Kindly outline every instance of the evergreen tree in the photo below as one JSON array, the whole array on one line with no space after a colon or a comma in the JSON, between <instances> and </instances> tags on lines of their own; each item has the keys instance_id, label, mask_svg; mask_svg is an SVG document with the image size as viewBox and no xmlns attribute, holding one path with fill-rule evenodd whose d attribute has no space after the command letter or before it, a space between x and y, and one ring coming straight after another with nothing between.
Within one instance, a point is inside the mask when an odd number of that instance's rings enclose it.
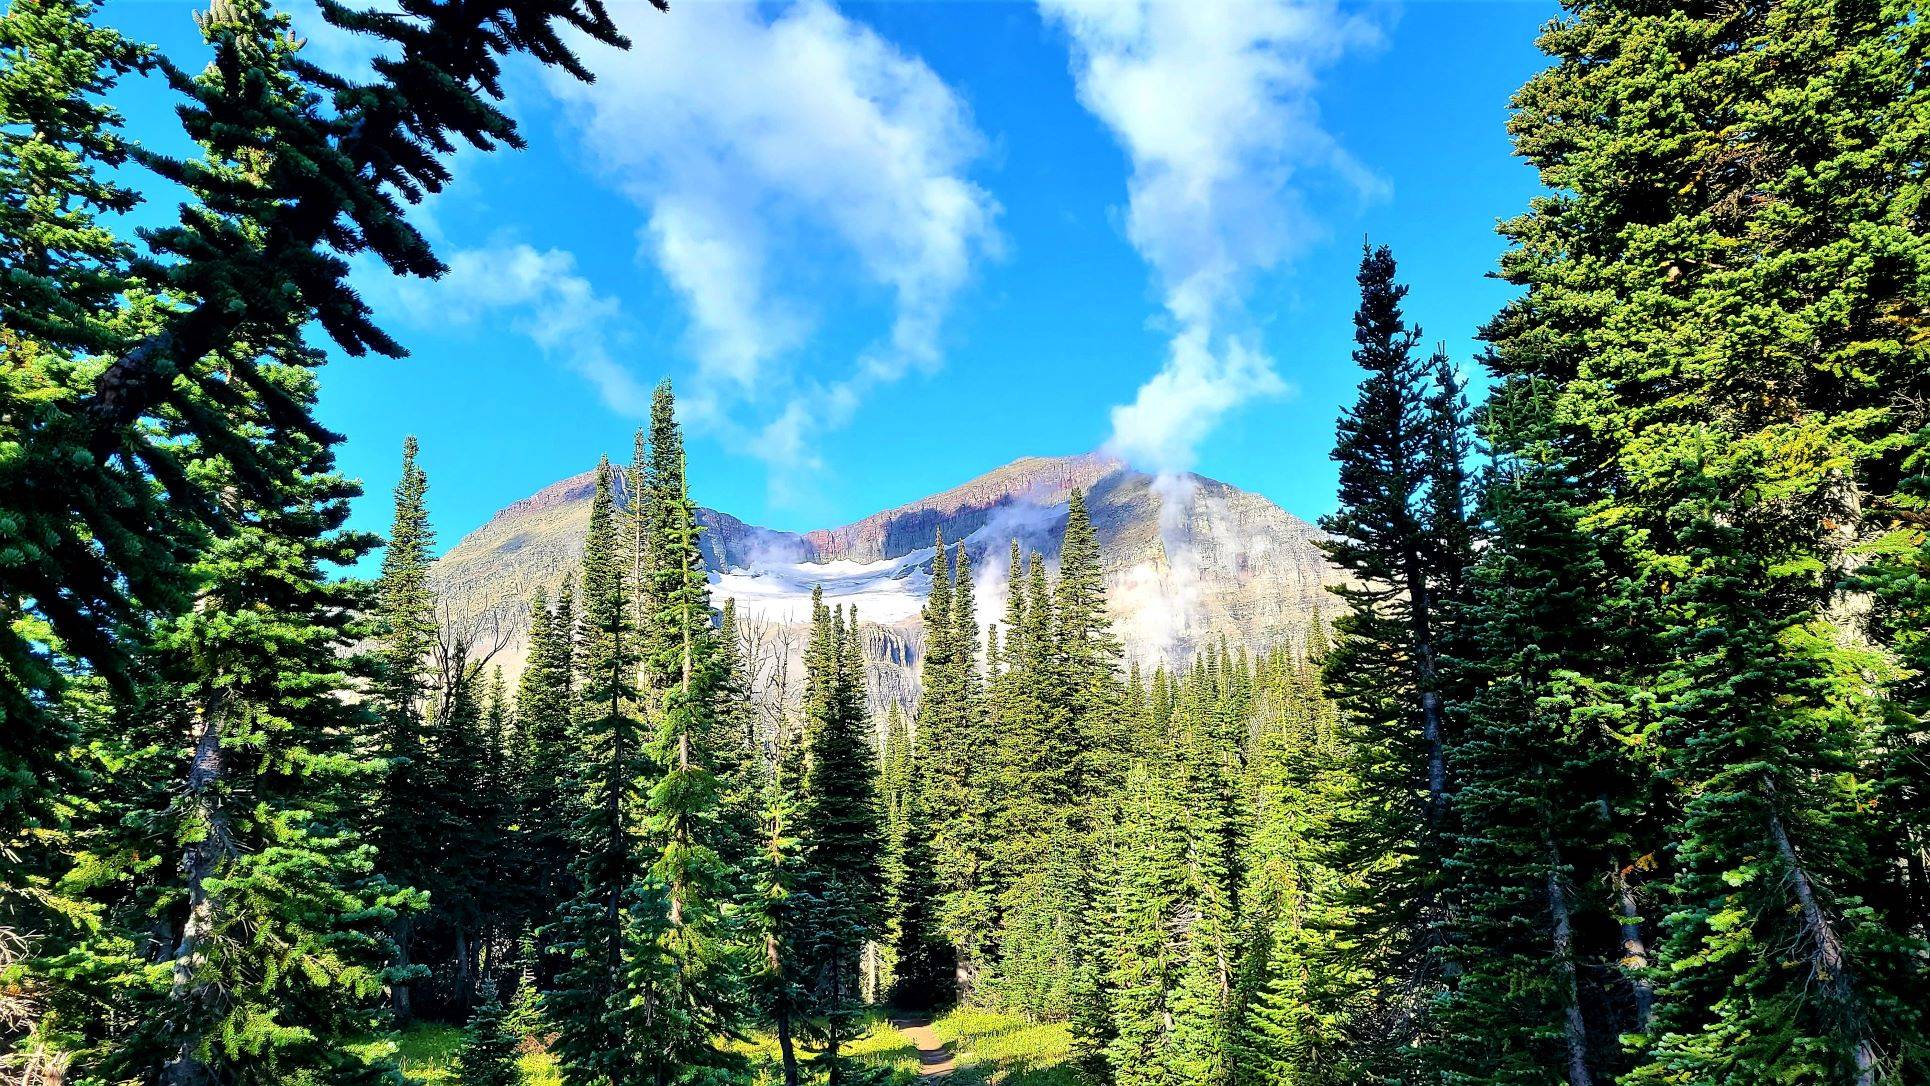
<instances>
[{"instance_id":1,"label":"evergreen tree","mask_svg":"<svg viewBox=\"0 0 1930 1086\"><path fill-rule=\"evenodd\" d=\"M418 444L413 436L404 439L401 474L394 493L394 512L376 590L375 616L379 627L377 658L377 696L382 721L377 748L387 767L373 824L373 839L383 858L384 873L396 884L424 888L435 894L441 820L436 798L424 711L430 700L428 669L438 633L434 594L427 578L435 544L426 506L427 477L417 463ZM393 934L397 982L392 989L393 1014L400 1025L411 1017L412 959L420 916L403 913Z\"/></svg>"},{"instance_id":2,"label":"evergreen tree","mask_svg":"<svg viewBox=\"0 0 1930 1086\"><path fill-rule=\"evenodd\" d=\"M489 981L482 989L482 998L465 1029L463 1043L452 1069L454 1080L460 1086L518 1086L523 1081L517 1057L520 1040L509 1026L494 983Z\"/></svg>"},{"instance_id":3,"label":"evergreen tree","mask_svg":"<svg viewBox=\"0 0 1930 1086\"><path fill-rule=\"evenodd\" d=\"M886 878L890 944L893 954L892 1002L900 1006L926 1009L938 1005L951 989L954 958L942 940L937 915L939 897L934 871L927 792L917 771L923 754L911 737L894 702L888 709L886 746L881 779L886 811Z\"/></svg>"},{"instance_id":4,"label":"evergreen tree","mask_svg":"<svg viewBox=\"0 0 1930 1086\"><path fill-rule=\"evenodd\" d=\"M822 1017L823 1062L829 1084L837 1086L849 1077L841 1046L852 1037L860 952L882 933L883 881L879 854L881 839L877 760L871 745L855 612L847 623L841 607L832 611L814 594L815 620L807 656L805 755L800 818L805 867L800 893L808 900L811 960Z\"/></svg>"},{"instance_id":5,"label":"evergreen tree","mask_svg":"<svg viewBox=\"0 0 1930 1086\"><path fill-rule=\"evenodd\" d=\"M521 676L516 701L516 852L524 913L534 928L532 969L535 986L547 990L554 981L561 964L553 950L552 930L543 926L574 894L575 824L581 813L573 785L575 770L572 731L575 616L572 581L566 577L554 612L540 590L530 604L529 657Z\"/></svg>"},{"instance_id":6,"label":"evergreen tree","mask_svg":"<svg viewBox=\"0 0 1930 1086\"><path fill-rule=\"evenodd\" d=\"M1357 1081L1355 1039L1348 1034L1349 1012L1372 988L1374 980L1355 947L1353 930L1362 877L1338 861L1337 832L1358 789L1330 707L1314 683L1301 681L1302 664L1280 653L1275 676L1262 683L1258 730L1246 777L1253 829L1246 845L1241 903L1245 941L1235 1008L1234 1079L1243 1086L1271 1083L1341 1084Z\"/></svg>"},{"instance_id":7,"label":"evergreen tree","mask_svg":"<svg viewBox=\"0 0 1930 1086\"><path fill-rule=\"evenodd\" d=\"M1854 676L1885 669L1851 633L1844 593L1871 507L1896 485L1908 435L1920 427L1924 344L1900 315L1921 309L1924 257L1911 221L1923 193L1914 150L1925 125L1920 60L1925 27L1909 5L1814 1L1715 9L1593 5L1545 31L1540 45L1557 62L1521 91L1513 127L1519 148L1558 194L1507 224L1506 276L1529 289L1487 328L1499 374L1544 383L1589 523L1609 526L1615 599L1652 637L1653 656L1602 678L1652 704L1642 740L1667 788L1656 799L1666 838L1653 1016L1631 1082L1870 1082L1923 1059L1923 1023L1909 995L1923 987L1921 944L1878 903L1906 869L1895 823L1877 811L1863 782L1895 778L1880 705Z\"/></svg>"},{"instance_id":8,"label":"evergreen tree","mask_svg":"<svg viewBox=\"0 0 1930 1086\"><path fill-rule=\"evenodd\" d=\"M1620 944L1592 937L1587 922L1607 916L1610 902L1591 875L1624 867L1626 854L1615 845L1616 830L1629 828L1638 796L1621 746L1586 707L1591 696L1572 676L1609 674L1620 638L1606 609L1606 570L1590 537L1582 530L1573 479L1545 446L1512 450L1484 499L1494 538L1471 575L1471 594L1462 617L1462 659L1453 664L1470 693L1454 754L1458 832L1454 847L1457 982L1437 1013L1443 1032L1435 1059L1460 1081L1607 1083L1619 1069L1614 1036L1641 1031L1647 981L1639 972L1647 942L1639 914L1624 918L1630 931ZM1618 963L1634 967L1627 994L1611 983ZM1622 1015L1617 1005L1625 994L1636 995L1635 1014ZM1509 444L1527 435L1509 418Z\"/></svg>"},{"instance_id":9,"label":"evergreen tree","mask_svg":"<svg viewBox=\"0 0 1930 1086\"><path fill-rule=\"evenodd\" d=\"M714 639L716 681L713 685L714 712L709 715L708 729L699 746L706 752L719 785L717 851L737 897L749 892L741 883L764 846L763 791L768 769L760 742L757 711L750 688L750 676L743 656L734 599L725 599Z\"/></svg>"},{"instance_id":10,"label":"evergreen tree","mask_svg":"<svg viewBox=\"0 0 1930 1086\"><path fill-rule=\"evenodd\" d=\"M476 976L498 983L509 978L504 971L521 940L522 893L514 881L523 864L516 832L517 809L515 767L511 753L515 745L513 713L502 668L499 664L490 668L482 715L483 763L475 778L477 783L475 840L480 844Z\"/></svg>"},{"instance_id":11,"label":"evergreen tree","mask_svg":"<svg viewBox=\"0 0 1930 1086\"><path fill-rule=\"evenodd\" d=\"M662 896L661 930L651 936L633 977L650 1009L651 1066L658 1086L729 1068L736 1060L713 1041L736 1030L738 965L726 941L722 911L730 890L717 846L727 827L718 817L719 783L711 768L725 743L732 747L723 759L741 772L748 758L733 730L725 728L735 687L711 623L706 572L698 541L695 507L688 497L684 453L669 384L660 385L653 401L648 461L637 500L644 504L648 538L638 542L650 588L640 596L654 609L638 632L645 683L659 701L649 753L657 774L644 802L656 854L650 865L650 879ZM744 842L732 842L736 857L742 859ZM660 922L652 916L645 921L646 931Z\"/></svg>"},{"instance_id":12,"label":"evergreen tree","mask_svg":"<svg viewBox=\"0 0 1930 1086\"><path fill-rule=\"evenodd\" d=\"M1186 933L1186 838L1178 796L1146 765L1130 770L1123 784L1117 817L1104 827L1100 839L1097 896L1091 935L1094 956L1100 965L1108 1031L1102 1052L1114 1086L1174 1086L1191 1081L1173 1050L1174 1000L1189 951Z\"/></svg>"},{"instance_id":13,"label":"evergreen tree","mask_svg":"<svg viewBox=\"0 0 1930 1086\"><path fill-rule=\"evenodd\" d=\"M147 50L97 22L95 5L67 0L26 0L0 15L0 269L0 431L0 483L6 495L5 556L0 561L0 858L0 924L17 931L46 928L33 903L17 899L56 821L57 796L74 789L73 718L58 705L67 678L116 655L117 634L140 645L143 609L176 610L187 602L178 573L188 539L168 531L157 488L137 464L111 463L95 468L73 454L80 438L67 411L72 393L87 378L89 354L114 350L143 328L143 305L119 297L133 282L130 248L100 220L133 209L137 194L111 177L128 157L118 113L104 100L121 76L148 66ZM121 695L132 690L127 674L105 668ZM85 523L73 523L71 505L85 508ZM122 578L140 591L123 595Z\"/></svg>"},{"instance_id":14,"label":"evergreen tree","mask_svg":"<svg viewBox=\"0 0 1930 1086\"><path fill-rule=\"evenodd\" d=\"M123 994L135 1002L109 1019L122 1027L96 1065L102 1075L190 1082L377 1081L385 1073L380 1061L346 1043L376 1023L372 1005L384 980L378 925L418 902L371 879L372 851L358 838L354 803L373 776L354 740L367 730L358 710L341 697L355 586L329 582L322 567L349 563L367 551L371 539L341 530L355 488L333 474L332 435L278 432L277 419L313 412L315 357L294 323L263 322L237 330L237 342L204 362L226 372L255 374L224 399L229 440L176 436L171 451L211 493L224 495L225 529L185 571L196 602L145 637L154 680L132 711L172 720L182 760L174 769L174 804L149 814L151 833L179 848L180 865L158 881L141 921L124 914L167 967L142 971ZM246 73L250 106L275 110L303 108L290 72L294 49L280 22L255 5L225 5L200 20L218 63L182 89L242 109L236 76ZM191 109L186 117L205 154L180 176L205 214L200 226L250 238L283 195L238 126L209 125ZM185 228L153 236L168 245L194 232Z\"/></svg>"},{"instance_id":15,"label":"evergreen tree","mask_svg":"<svg viewBox=\"0 0 1930 1086\"><path fill-rule=\"evenodd\" d=\"M21 452L6 462L6 486L34 539L91 539L97 546L28 547L8 570L8 595L32 596L36 610L81 660L118 676L133 644L110 633L141 607L184 607L182 567L200 550L199 533L224 530L233 509L179 461L181 437L232 460L232 484L260 503L276 501L274 471L286 465L258 450L295 435L324 446L335 440L266 365L265 347L313 323L349 354L402 354L347 283L349 257L366 251L397 273L434 277L443 270L422 234L404 220L402 207L447 184L446 158L459 140L484 149L521 143L514 124L498 105L502 57L520 52L586 80L590 75L563 40L563 25L605 44L625 44L597 0L504 0L481 8L433 9L409 19L328 3L321 14L336 29L369 36L396 57L362 85L297 57L300 42L256 0L223 0L198 20L216 58L197 76L156 55L189 140L218 150L206 160L180 160L114 142L112 114L97 107L108 76L149 58L99 34L73 34L85 49L55 53L61 74L45 80L24 70L46 93L14 99L26 117L58 123L40 133L73 157L32 156L68 187L38 189L54 204L29 202L41 240L88 229L85 202L119 211L129 200L93 170L128 158L192 194L175 225L145 232L148 255L133 264L140 295L115 343L91 336L107 363L59 373L57 389L17 434ZM57 271L50 250L8 277L26 302L75 328L71 305L31 303ZM10 626L0 630L13 685L39 691L54 678ZM111 287L121 261L96 233L81 245L96 276L72 297ZM58 24L8 19L33 57L33 36ZM160 294L168 305L139 303Z\"/></svg>"},{"instance_id":16,"label":"evergreen tree","mask_svg":"<svg viewBox=\"0 0 1930 1086\"><path fill-rule=\"evenodd\" d=\"M900 895L898 948L907 976L904 997L913 1004L930 1004L953 993L968 998L988 959L989 901L986 885L990 807L983 683L977 667L977 622L970 559L962 544L948 551L941 532L934 547L933 587L925 608L926 653L921 666L922 687L904 833L905 892Z\"/></svg>"},{"instance_id":17,"label":"evergreen tree","mask_svg":"<svg viewBox=\"0 0 1930 1086\"><path fill-rule=\"evenodd\" d=\"M1459 573L1440 564L1445 555L1428 531L1430 502L1437 519L1461 500L1430 485L1459 479L1460 468L1433 459L1463 446L1442 431L1458 412L1450 407L1429 412L1428 370L1414 354L1419 331L1404 322L1394 260L1385 247L1365 249L1358 276L1362 299L1355 315L1355 362L1366 372L1355 404L1340 417L1334 459L1340 463L1340 510L1321 522L1332 537L1320 545L1356 582L1333 589L1349 607L1334 629L1340 637L1325 661L1325 675L1351 731L1349 744L1368 797L1341 829L1355 866L1374 873L1362 901L1369 905L1363 949L1387 983L1376 988L1394 1000L1370 1009L1379 1022L1368 1032L1396 1064L1408 1058L1440 976L1438 950L1445 934L1441 906L1449 790L1446 723L1439 658L1444 633L1441 585L1456 583ZM1436 399L1451 404L1459 390L1441 390Z\"/></svg>"},{"instance_id":18,"label":"evergreen tree","mask_svg":"<svg viewBox=\"0 0 1930 1086\"><path fill-rule=\"evenodd\" d=\"M558 1050L572 1083L626 1082L638 1069L660 1066L650 1053L652 1004L633 996L631 971L640 949L639 889L648 862L639 833L644 816L644 790L656 776L645 748L644 725L636 713L637 643L625 587L614 502L613 472L607 460L600 463L579 581L575 726L572 741L577 757L573 778L580 804L572 832L576 892L555 921L550 937L568 963L545 1007L560 1029Z\"/></svg>"},{"instance_id":19,"label":"evergreen tree","mask_svg":"<svg viewBox=\"0 0 1930 1086\"><path fill-rule=\"evenodd\" d=\"M752 973L752 993L774 1028L785 1086L799 1086L800 1079L794 1032L812 1004L806 973L811 955L808 903L798 896L807 886L804 849L797 820L800 812L805 763L804 744L780 732L763 791L763 843L750 876L753 889L746 911L749 928L760 941L759 968ZM813 614L821 603L821 593L814 591Z\"/></svg>"},{"instance_id":20,"label":"evergreen tree","mask_svg":"<svg viewBox=\"0 0 1930 1086\"><path fill-rule=\"evenodd\" d=\"M1070 728L1078 735L1085 764L1079 767L1078 793L1089 796L1105 794L1117 786L1123 776L1126 743L1119 722L1121 649L1107 617L1104 579L1097 536L1086 508L1083 493L1075 488L1070 497L1060 554L1060 568L1053 599L1055 648Z\"/></svg>"},{"instance_id":21,"label":"evergreen tree","mask_svg":"<svg viewBox=\"0 0 1930 1086\"><path fill-rule=\"evenodd\" d=\"M491 752L481 667L472 664L462 666L455 679L455 689L444 698L441 716L432 723L428 804L412 813L430 823L433 861L427 883L432 906L428 921L435 940L432 970L439 973L439 985L459 1015L471 1009L486 936L486 925L496 891L489 878L492 855L503 843L490 789Z\"/></svg>"},{"instance_id":22,"label":"evergreen tree","mask_svg":"<svg viewBox=\"0 0 1930 1086\"><path fill-rule=\"evenodd\" d=\"M322 360L301 343L301 330L316 323L346 351L399 353L346 284L349 256L370 252L396 271L433 276L441 267L400 209L447 181L444 159L458 138L484 148L518 141L508 117L494 106L502 55L520 51L588 77L559 37L559 21L609 44L622 40L594 0L426 10L407 20L330 3L323 18L396 47L373 80L355 85L302 58L285 21L252 0L223 0L197 19L214 61L196 76L91 23L91 6L30 1L9 6L0 35L0 168L9 176L0 210L5 375L0 468L10 505L0 589L0 712L0 819L9 838L30 819L44 819L69 713L45 714L67 667L105 675L128 714L156 696L127 664L151 668L151 622L166 627L192 607L209 608L203 574L245 517L298 518L284 509L314 488L315 462L337 439L315 422L308 371ZM116 76L153 63L162 69L197 159L179 160L122 143L104 97ZM107 170L143 166L188 195L177 224L145 231L139 260L99 222L134 205L133 188ZM316 886L333 885L333 860L318 867ZM319 796L332 774L311 777ZM182 1076L201 1065L184 1055Z\"/></svg>"},{"instance_id":23,"label":"evergreen tree","mask_svg":"<svg viewBox=\"0 0 1930 1086\"><path fill-rule=\"evenodd\" d=\"M1924 510L1930 506L1930 427L1913 434L1898 485L1877 513L1884 530L1872 548L1874 559L1859 575L1855 585L1869 592L1872 600L1871 628L1893 654L1897 667L1886 686L1884 722L1875 745L1887 753L1876 779L1880 795L1876 805L1889 821L1888 837L1898 843L1902 878L1887 904L1896 926L1922 939L1930 936L1930 750L1930 733L1923 724L1930 719L1930 533L1923 530Z\"/></svg>"},{"instance_id":24,"label":"evergreen tree","mask_svg":"<svg viewBox=\"0 0 1930 1086\"><path fill-rule=\"evenodd\" d=\"M385 980L375 925L417 903L371 881L372 850L355 838L353 796L370 783L370 767L352 749L359 722L334 693L346 685L339 652L345 644L342 590L323 579L318 563L352 558L368 544L339 530L353 489L328 472L327 451L287 442L277 454L305 460L310 486L219 543L200 564L201 604L156 639L167 677L193 724L178 804L167 816L181 849L180 880L164 898L171 977L163 997L142 1016L153 1032L117 1052L113 1065L179 1082L378 1081L382 1071L346 1043L376 1023L370 1004Z\"/></svg>"}]
</instances>

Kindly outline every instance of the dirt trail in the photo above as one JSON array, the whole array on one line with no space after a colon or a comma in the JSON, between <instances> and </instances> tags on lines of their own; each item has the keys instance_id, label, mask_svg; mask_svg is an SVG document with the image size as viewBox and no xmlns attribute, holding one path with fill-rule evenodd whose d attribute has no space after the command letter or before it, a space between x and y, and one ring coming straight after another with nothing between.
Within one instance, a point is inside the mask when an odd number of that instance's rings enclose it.
<instances>
[{"instance_id":1,"label":"dirt trail","mask_svg":"<svg viewBox=\"0 0 1930 1086\"><path fill-rule=\"evenodd\" d=\"M954 1054L942 1044L931 1027L929 1017L902 1016L892 1018L892 1025L903 1033L919 1051L920 1076L950 1076L956 1067Z\"/></svg>"}]
</instances>

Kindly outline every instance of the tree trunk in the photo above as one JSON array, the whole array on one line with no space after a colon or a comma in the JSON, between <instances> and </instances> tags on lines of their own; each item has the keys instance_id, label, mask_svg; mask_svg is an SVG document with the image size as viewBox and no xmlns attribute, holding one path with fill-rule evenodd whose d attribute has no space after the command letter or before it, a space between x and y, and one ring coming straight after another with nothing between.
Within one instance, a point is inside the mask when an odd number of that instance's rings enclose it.
<instances>
[{"instance_id":1,"label":"tree trunk","mask_svg":"<svg viewBox=\"0 0 1930 1086\"><path fill-rule=\"evenodd\" d=\"M412 965L410 949L413 933L414 921L412 916L405 914L398 917L392 936L395 946L395 952L392 964L398 974L405 973ZM408 1024L412 1018L412 1002L411 981L400 977L391 985L391 1003L394 1025L399 1028Z\"/></svg>"},{"instance_id":2,"label":"tree trunk","mask_svg":"<svg viewBox=\"0 0 1930 1086\"><path fill-rule=\"evenodd\" d=\"M1634 1032L1643 1033L1647 1031L1652 1013L1653 997L1652 987L1645 974L1650 964L1638 903L1628 877L1628 865L1617 849L1611 849L1608 858L1608 876L1616 899L1622 954L1620 964L1629 980L1635 1013Z\"/></svg>"},{"instance_id":3,"label":"tree trunk","mask_svg":"<svg viewBox=\"0 0 1930 1086\"><path fill-rule=\"evenodd\" d=\"M691 606L689 584L691 549L689 515L680 509L682 544L679 558L681 582L679 586L681 641L681 691L685 701L683 721L678 730L677 751L678 772L687 774L691 767L691 743L689 728L692 717L689 704L693 677L693 650ZM685 864L680 863L673 874L671 885L669 922L673 928L682 927L688 889ZM687 856L691 841L689 811L682 811L677 815L674 839ZM680 500L687 495L687 484L681 476L679 482Z\"/></svg>"},{"instance_id":4,"label":"tree trunk","mask_svg":"<svg viewBox=\"0 0 1930 1086\"><path fill-rule=\"evenodd\" d=\"M842 1011L841 962L835 957L830 968L830 996L826 1018L827 1086L842 1086L844 1079L841 1051L843 1041L840 1018Z\"/></svg>"},{"instance_id":5,"label":"tree trunk","mask_svg":"<svg viewBox=\"0 0 1930 1086\"><path fill-rule=\"evenodd\" d=\"M457 996L465 1021L472 1006L472 996L474 989L474 976L471 943L467 932L459 924L455 933L455 953L457 968Z\"/></svg>"},{"instance_id":6,"label":"tree trunk","mask_svg":"<svg viewBox=\"0 0 1930 1086\"><path fill-rule=\"evenodd\" d=\"M779 993L773 1015L780 1051L785 1086L798 1086L798 1067L791 1034L791 1022L788 996L784 994L783 964L779 940L774 932L767 932L765 938L765 950L768 968L776 983Z\"/></svg>"},{"instance_id":7,"label":"tree trunk","mask_svg":"<svg viewBox=\"0 0 1930 1086\"><path fill-rule=\"evenodd\" d=\"M1424 692L1421 697L1424 727L1423 737L1428 747L1428 822L1437 827L1441 821L1446 801L1446 783L1441 700L1437 692L1431 689Z\"/></svg>"},{"instance_id":8,"label":"tree trunk","mask_svg":"<svg viewBox=\"0 0 1930 1086\"><path fill-rule=\"evenodd\" d=\"M1875 1079L1875 1053L1873 1043L1864 1028L1864 1018L1857 1000L1840 939L1816 898L1811 880L1789 838L1782 820L1774 805L1775 788L1773 782L1764 780L1763 789L1770 802L1768 827L1777 852L1788 868L1791 885L1796 896L1803 928L1814 947L1812 958L1813 971L1823 987L1847 1014L1851 1029L1855 1034L1852 1056L1857 1072L1854 1086L1873 1086Z\"/></svg>"},{"instance_id":9,"label":"tree trunk","mask_svg":"<svg viewBox=\"0 0 1930 1086\"><path fill-rule=\"evenodd\" d=\"M1589 1070L1587 1036L1579 1001L1578 983L1572 948L1571 912L1566 889L1562 882L1560 854L1549 832L1544 828L1543 838L1548 854L1546 889L1549 903L1552 943L1564 997L1564 1037L1567 1053L1567 1075L1570 1086L1592 1086L1592 1078Z\"/></svg>"},{"instance_id":10,"label":"tree trunk","mask_svg":"<svg viewBox=\"0 0 1930 1086\"><path fill-rule=\"evenodd\" d=\"M201 710L200 728L186 782L186 796L201 825L201 833L184 847L180 868L186 879L186 916L172 962L171 1015L182 1040L166 1072L171 1086L196 1086L213 1081L211 1071L196 1051L201 1039L198 1020L218 987L196 976L207 960L208 947L220 917L220 901L208 887L235 853L228 821L218 791L224 772L221 742L222 714L218 706Z\"/></svg>"},{"instance_id":11,"label":"tree trunk","mask_svg":"<svg viewBox=\"0 0 1930 1086\"><path fill-rule=\"evenodd\" d=\"M799 1086L799 1072L791 1032L790 1016L787 1010L781 1008L774 1014L775 1026L782 1062L784 1086Z\"/></svg>"},{"instance_id":12,"label":"tree trunk","mask_svg":"<svg viewBox=\"0 0 1930 1086\"><path fill-rule=\"evenodd\" d=\"M1443 730L1443 708L1437 687L1438 679L1431 630L1431 597L1420 554L1410 550L1404 559L1410 610L1409 619L1415 657L1415 678L1420 691L1420 707L1423 719L1423 738L1427 748L1427 773L1428 797L1426 815L1429 828L1438 828L1445 811L1446 791L1445 748Z\"/></svg>"}]
</instances>

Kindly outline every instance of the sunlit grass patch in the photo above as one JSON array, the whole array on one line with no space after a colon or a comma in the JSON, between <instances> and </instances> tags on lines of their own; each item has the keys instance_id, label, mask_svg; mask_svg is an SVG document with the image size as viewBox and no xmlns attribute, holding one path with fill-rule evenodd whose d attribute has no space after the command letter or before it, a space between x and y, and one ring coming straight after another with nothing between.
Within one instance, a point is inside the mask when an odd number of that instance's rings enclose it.
<instances>
[{"instance_id":1,"label":"sunlit grass patch","mask_svg":"<svg viewBox=\"0 0 1930 1086\"><path fill-rule=\"evenodd\" d=\"M453 1066L465 1040L463 1028L449 1024L417 1022L394 1035L393 1040L372 1042L362 1047L372 1052L379 1046L392 1048L394 1060L411 1086L457 1086ZM525 1039L518 1060L523 1086L561 1086L562 1080L555 1056L539 1040Z\"/></svg>"},{"instance_id":2,"label":"sunlit grass patch","mask_svg":"<svg viewBox=\"0 0 1930 1086\"><path fill-rule=\"evenodd\" d=\"M455 1082L452 1066L463 1045L464 1031L456 1025L417 1022L397 1034L395 1058L399 1068L411 1083L420 1083L426 1086L449 1086Z\"/></svg>"},{"instance_id":3,"label":"sunlit grass patch","mask_svg":"<svg viewBox=\"0 0 1930 1086\"><path fill-rule=\"evenodd\" d=\"M919 1065L917 1050L903 1034L891 1025L887 1013L881 1009L866 1012L860 1024L861 1034L846 1045L844 1051L866 1069L887 1076L892 1083L904 1083L916 1078ZM775 1035L760 1030L747 1039L730 1045L749 1059L754 1086L771 1086L782 1081L781 1057ZM795 1045L796 1056L807 1081L814 1079L809 1063L821 1050L799 1039Z\"/></svg>"},{"instance_id":4,"label":"sunlit grass patch","mask_svg":"<svg viewBox=\"0 0 1930 1086\"><path fill-rule=\"evenodd\" d=\"M1063 1022L1032 1022L1014 1015L967 1007L952 1010L933 1022L933 1032L957 1054L959 1068L954 1078L970 1083L984 1083L990 1086L1074 1086L1076 1081L1071 1064L1071 1028Z\"/></svg>"}]
</instances>

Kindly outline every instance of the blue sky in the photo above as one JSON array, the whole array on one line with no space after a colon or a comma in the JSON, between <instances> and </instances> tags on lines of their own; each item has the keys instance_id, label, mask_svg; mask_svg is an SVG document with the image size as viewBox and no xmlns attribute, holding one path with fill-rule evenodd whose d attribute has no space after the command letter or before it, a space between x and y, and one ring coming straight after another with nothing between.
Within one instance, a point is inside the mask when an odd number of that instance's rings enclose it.
<instances>
[{"instance_id":1,"label":"blue sky","mask_svg":"<svg viewBox=\"0 0 1930 1086\"><path fill-rule=\"evenodd\" d=\"M1493 223L1522 209L1537 187L1505 136L1508 96L1544 62L1532 44L1553 3L1300 4L1244 0L1237 6L1142 0L735 6L690 0L663 16L632 0L614 5L637 50L587 52L600 83L578 88L526 67L511 71L512 108L530 144L526 152L459 156L456 184L419 213L453 272L442 284L401 283L361 268L356 282L413 354L408 360L339 359L324 372L322 419L347 436L341 463L368 486L357 522L381 530L402 436L417 434L445 547L507 503L629 447L643 395L666 374L688 402L692 484L698 500L774 528L835 525L954 484L1020 456L1116 448L1150 470L1191 469L1261 493L1309 519L1332 508L1331 424L1357 378L1348 360L1354 269L1363 237L1392 246L1412 287L1408 314L1472 368L1475 329L1509 294L1490 274L1503 245ZM109 3L115 24L197 65L189 4ZM172 147L164 95L123 93L133 136ZM324 63L360 64L358 49L292 9Z\"/></svg>"}]
</instances>

